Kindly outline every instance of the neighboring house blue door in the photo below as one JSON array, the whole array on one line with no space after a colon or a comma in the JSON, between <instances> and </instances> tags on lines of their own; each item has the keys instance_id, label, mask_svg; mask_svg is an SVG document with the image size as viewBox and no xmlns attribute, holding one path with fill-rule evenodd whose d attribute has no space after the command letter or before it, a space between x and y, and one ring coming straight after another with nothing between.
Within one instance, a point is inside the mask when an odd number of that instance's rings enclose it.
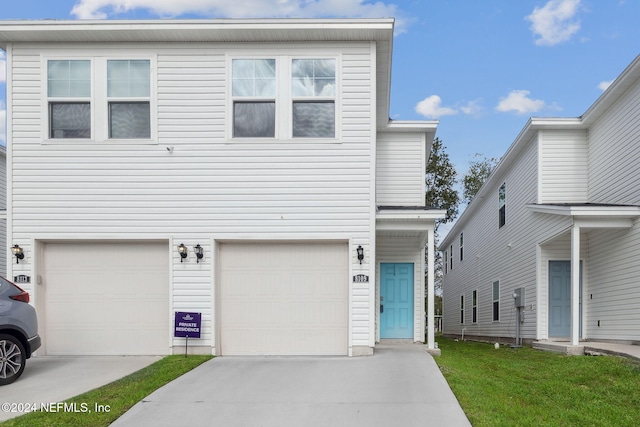
<instances>
[{"instance_id":1,"label":"neighboring house blue door","mask_svg":"<svg viewBox=\"0 0 640 427\"><path fill-rule=\"evenodd\" d=\"M413 338L414 298L414 263L382 263L380 268L381 274L380 281L381 285L380 292L380 338L384 339L393 338Z\"/></svg>"},{"instance_id":2,"label":"neighboring house blue door","mask_svg":"<svg viewBox=\"0 0 640 427\"><path fill-rule=\"evenodd\" d=\"M571 261L549 261L549 337L569 337L571 332Z\"/></svg>"}]
</instances>

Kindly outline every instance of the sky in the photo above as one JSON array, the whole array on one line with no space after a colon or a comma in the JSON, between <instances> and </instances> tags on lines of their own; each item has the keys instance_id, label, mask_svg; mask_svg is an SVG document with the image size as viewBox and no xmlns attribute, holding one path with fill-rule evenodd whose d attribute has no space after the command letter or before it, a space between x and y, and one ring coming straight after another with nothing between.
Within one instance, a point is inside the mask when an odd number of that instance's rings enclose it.
<instances>
[{"instance_id":1,"label":"sky","mask_svg":"<svg viewBox=\"0 0 640 427\"><path fill-rule=\"evenodd\" d=\"M397 120L440 120L437 134L461 176L476 155L499 159L511 145L530 117L576 117L582 115L607 87L640 52L640 0L378 0L39 0L3 0L0 4L0 20L29 19L52 19L67 20L90 19L251 18L292 17L303 18L396 18L392 70L390 118ZM0 144L5 142L5 57L0 55Z\"/></svg>"}]
</instances>

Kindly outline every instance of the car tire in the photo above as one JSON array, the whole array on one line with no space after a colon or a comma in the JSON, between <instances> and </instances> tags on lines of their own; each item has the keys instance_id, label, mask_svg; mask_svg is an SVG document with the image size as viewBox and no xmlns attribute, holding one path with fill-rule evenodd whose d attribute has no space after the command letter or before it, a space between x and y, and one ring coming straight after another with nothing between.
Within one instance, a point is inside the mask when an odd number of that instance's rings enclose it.
<instances>
[{"instance_id":1,"label":"car tire","mask_svg":"<svg viewBox=\"0 0 640 427\"><path fill-rule=\"evenodd\" d=\"M24 370L26 363L26 353L23 344L14 336L6 334L0 334L0 386L9 384L17 380L21 375Z\"/></svg>"}]
</instances>

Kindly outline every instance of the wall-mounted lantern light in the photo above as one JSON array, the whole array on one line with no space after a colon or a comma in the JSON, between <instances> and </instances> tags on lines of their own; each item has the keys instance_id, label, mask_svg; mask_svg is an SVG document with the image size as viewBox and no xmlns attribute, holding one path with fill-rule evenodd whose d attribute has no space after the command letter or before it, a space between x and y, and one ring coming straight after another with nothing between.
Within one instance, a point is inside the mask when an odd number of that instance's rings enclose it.
<instances>
[{"instance_id":1,"label":"wall-mounted lantern light","mask_svg":"<svg viewBox=\"0 0 640 427\"><path fill-rule=\"evenodd\" d=\"M359 245L356 250L357 252L357 257L360 263L361 265L364 258L364 250L361 245Z\"/></svg>"},{"instance_id":2,"label":"wall-mounted lantern light","mask_svg":"<svg viewBox=\"0 0 640 427\"><path fill-rule=\"evenodd\" d=\"M197 258L197 264L202 259L204 255L204 251L203 246L202 248L200 244L197 244L194 248L194 252Z\"/></svg>"},{"instance_id":3,"label":"wall-mounted lantern light","mask_svg":"<svg viewBox=\"0 0 640 427\"><path fill-rule=\"evenodd\" d=\"M12 251L14 255L16 258L16 263L19 264L19 260L24 259L24 254L23 250L19 245L15 244L12 248Z\"/></svg>"},{"instance_id":4,"label":"wall-mounted lantern light","mask_svg":"<svg viewBox=\"0 0 640 427\"><path fill-rule=\"evenodd\" d=\"M183 262L183 261L187 256L187 247L183 244L181 243L178 247L178 252L181 258L180 261Z\"/></svg>"}]
</instances>

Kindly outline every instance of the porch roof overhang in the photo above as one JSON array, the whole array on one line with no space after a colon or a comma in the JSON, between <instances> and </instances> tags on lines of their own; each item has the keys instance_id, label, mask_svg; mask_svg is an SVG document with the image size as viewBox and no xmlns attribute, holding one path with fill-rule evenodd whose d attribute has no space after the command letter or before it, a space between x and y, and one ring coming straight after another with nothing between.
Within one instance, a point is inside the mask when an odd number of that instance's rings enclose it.
<instances>
[{"instance_id":1,"label":"porch roof overhang","mask_svg":"<svg viewBox=\"0 0 640 427\"><path fill-rule=\"evenodd\" d=\"M584 230L592 229L613 228L631 228L635 220L640 217L640 206L631 205L598 204L592 203L568 203L564 204L535 204L527 205L527 208L534 212L568 217L572 218L573 224Z\"/></svg>"},{"instance_id":2,"label":"porch roof overhang","mask_svg":"<svg viewBox=\"0 0 640 427\"><path fill-rule=\"evenodd\" d=\"M379 206L376 213L376 234L380 236L393 237L419 237L422 246L426 245L428 238L428 231L434 229L436 220L445 218L446 211L429 207L397 206Z\"/></svg>"}]
</instances>

